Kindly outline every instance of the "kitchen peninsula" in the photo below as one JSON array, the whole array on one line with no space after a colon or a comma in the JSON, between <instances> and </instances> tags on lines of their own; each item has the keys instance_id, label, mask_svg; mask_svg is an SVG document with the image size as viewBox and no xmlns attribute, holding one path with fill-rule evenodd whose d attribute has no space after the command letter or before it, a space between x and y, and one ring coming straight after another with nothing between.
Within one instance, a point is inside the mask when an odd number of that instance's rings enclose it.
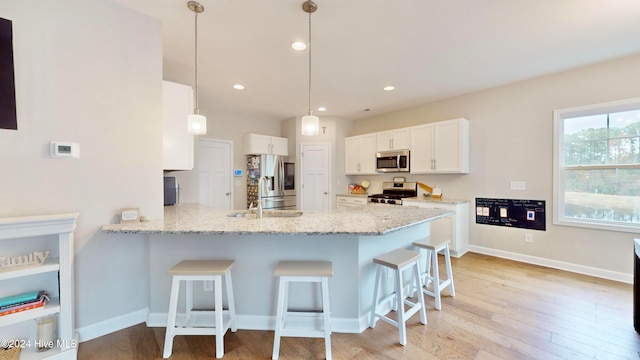
<instances>
[{"instance_id":1,"label":"kitchen peninsula","mask_svg":"<svg viewBox=\"0 0 640 360\"><path fill-rule=\"evenodd\" d=\"M243 211L221 210L193 204L182 204L165 208L164 220L102 226L103 233L118 233L147 234L149 243L149 326L165 326L171 280L166 274L167 269L183 259L234 258L236 263L232 271L235 300L238 317L238 327L242 329L273 329L275 322L276 280L273 276L273 269L279 260L324 260L333 262L334 275L330 282L333 331L358 333L366 329L373 295L374 277L372 258L399 247L409 247L411 242L429 235L431 221L453 215L453 211L373 204L356 208L321 211L304 211L301 216L283 217L276 211L260 219ZM298 291L291 288L290 306L305 309L319 306L319 300L308 291ZM199 290L194 299L196 307L211 307L201 287L195 286Z\"/></svg>"}]
</instances>

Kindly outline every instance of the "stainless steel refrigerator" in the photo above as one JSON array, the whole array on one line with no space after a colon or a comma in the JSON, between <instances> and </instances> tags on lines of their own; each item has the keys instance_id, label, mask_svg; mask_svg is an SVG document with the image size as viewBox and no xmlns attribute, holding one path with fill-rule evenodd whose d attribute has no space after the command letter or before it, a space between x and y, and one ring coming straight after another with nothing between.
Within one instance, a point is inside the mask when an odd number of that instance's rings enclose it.
<instances>
[{"instance_id":1,"label":"stainless steel refrigerator","mask_svg":"<svg viewBox=\"0 0 640 360\"><path fill-rule=\"evenodd\" d=\"M296 209L295 168L293 162L287 162L285 157L277 155L252 155L247 157L247 207L253 206L257 206L258 200L258 184L261 176L265 176L262 195L262 209L274 209L285 210Z\"/></svg>"}]
</instances>

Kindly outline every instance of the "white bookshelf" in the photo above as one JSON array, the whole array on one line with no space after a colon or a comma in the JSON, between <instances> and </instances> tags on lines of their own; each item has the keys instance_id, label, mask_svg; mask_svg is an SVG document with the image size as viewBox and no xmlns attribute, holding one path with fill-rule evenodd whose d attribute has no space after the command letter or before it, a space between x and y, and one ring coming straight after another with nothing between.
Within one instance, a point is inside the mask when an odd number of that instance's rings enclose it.
<instances>
[{"instance_id":1,"label":"white bookshelf","mask_svg":"<svg viewBox=\"0 0 640 360\"><path fill-rule=\"evenodd\" d=\"M24 339L24 332L16 336L28 342L31 346L22 349L20 360L40 360L45 359L64 360L77 358L77 339L74 332L74 297L73 284L74 232L78 213L61 214L0 218L0 256L16 256L15 249L21 247L28 249L30 241L39 242L45 241L54 242L56 256L49 258L41 265L28 266L0 269L0 287L5 292L11 293L11 287L16 287L15 293L23 292L24 288L17 288L17 283L35 283L44 279L57 279L57 283L48 283L52 297L44 307L25 311L0 317L0 328L3 338L11 337L12 330L27 329L28 338ZM36 341L36 319L56 315L56 347L39 353L34 345ZM7 249L13 249L14 253L2 253Z\"/></svg>"}]
</instances>

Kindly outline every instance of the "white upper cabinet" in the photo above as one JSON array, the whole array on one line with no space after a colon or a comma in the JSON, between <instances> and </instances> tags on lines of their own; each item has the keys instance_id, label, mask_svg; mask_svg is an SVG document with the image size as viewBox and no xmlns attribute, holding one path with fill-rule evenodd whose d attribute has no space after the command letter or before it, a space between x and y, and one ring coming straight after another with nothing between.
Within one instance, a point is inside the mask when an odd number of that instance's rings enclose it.
<instances>
[{"instance_id":1,"label":"white upper cabinet","mask_svg":"<svg viewBox=\"0 0 640 360\"><path fill-rule=\"evenodd\" d=\"M411 132L412 144L413 144L410 150L410 172L415 174L430 173L434 172L433 166L434 152L433 146L434 132L434 124L428 124L414 127Z\"/></svg>"},{"instance_id":2,"label":"white upper cabinet","mask_svg":"<svg viewBox=\"0 0 640 360\"><path fill-rule=\"evenodd\" d=\"M376 160L375 156L376 150L376 134L368 134L366 135L355 136L345 138L345 171L346 175L371 175L376 174Z\"/></svg>"},{"instance_id":3,"label":"white upper cabinet","mask_svg":"<svg viewBox=\"0 0 640 360\"><path fill-rule=\"evenodd\" d=\"M411 128L411 173L416 174L443 173L469 173L469 127L468 120L462 118L422 125Z\"/></svg>"},{"instance_id":4,"label":"white upper cabinet","mask_svg":"<svg viewBox=\"0 0 640 360\"><path fill-rule=\"evenodd\" d=\"M187 133L187 117L193 111L192 102L192 90L190 86L175 83L166 81L163 81L163 168L166 170L192 170L194 166L194 135Z\"/></svg>"},{"instance_id":5,"label":"white upper cabinet","mask_svg":"<svg viewBox=\"0 0 640 360\"><path fill-rule=\"evenodd\" d=\"M376 150L379 151L397 150L406 149L410 149L411 139L411 128L403 128L389 131L379 132L376 134L377 138L377 145Z\"/></svg>"},{"instance_id":6,"label":"white upper cabinet","mask_svg":"<svg viewBox=\"0 0 640 360\"><path fill-rule=\"evenodd\" d=\"M254 134L246 134L244 138L244 151L245 155L273 154L274 155L288 156L288 138L275 137L266 135Z\"/></svg>"}]
</instances>

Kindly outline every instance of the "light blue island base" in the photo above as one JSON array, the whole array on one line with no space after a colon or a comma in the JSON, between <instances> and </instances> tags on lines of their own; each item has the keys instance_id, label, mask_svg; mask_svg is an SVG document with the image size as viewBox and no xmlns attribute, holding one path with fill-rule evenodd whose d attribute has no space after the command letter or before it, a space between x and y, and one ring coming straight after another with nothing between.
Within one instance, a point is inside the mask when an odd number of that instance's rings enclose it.
<instances>
[{"instance_id":1,"label":"light blue island base","mask_svg":"<svg viewBox=\"0 0 640 360\"><path fill-rule=\"evenodd\" d=\"M236 260L232 275L239 329L274 330L277 284L272 272L279 260L325 260L333 263L334 276L329 280L332 326L333 332L360 333L366 329L372 304L374 287L374 257L398 248L410 248L412 242L429 236L431 220L453 215L450 211L383 205L370 205L361 210L333 210L325 212L305 212L301 217L259 219L229 218L217 211L186 212L185 208L169 209L163 222L128 225L105 225L102 230L108 233L147 233L149 244L149 313L147 326L166 327L171 280L165 271L184 259L232 258ZM312 285L296 283L290 288L290 307L305 310L321 308L320 291ZM203 285L195 283L194 307L204 309L213 307L213 293L203 291ZM179 313L183 311L184 293L182 291Z\"/></svg>"},{"instance_id":2,"label":"light blue island base","mask_svg":"<svg viewBox=\"0 0 640 360\"><path fill-rule=\"evenodd\" d=\"M329 282L333 332L360 333L368 327L368 317L371 309L375 274L372 259L376 256L400 247L408 248L412 241L426 237L429 232L429 223L424 223L380 236L324 235L307 236L297 235L150 235L150 301L148 326L165 327L170 287L170 278L166 273L167 269L184 259L233 258L237 260L232 270L238 325L239 329L273 330L275 326L277 283L272 271L280 260L324 260L333 262L334 275ZM300 309L319 308L321 304L319 292L312 284L291 284L290 307ZM202 285L193 285L196 290L195 307L211 308L214 300L207 301Z\"/></svg>"}]
</instances>

